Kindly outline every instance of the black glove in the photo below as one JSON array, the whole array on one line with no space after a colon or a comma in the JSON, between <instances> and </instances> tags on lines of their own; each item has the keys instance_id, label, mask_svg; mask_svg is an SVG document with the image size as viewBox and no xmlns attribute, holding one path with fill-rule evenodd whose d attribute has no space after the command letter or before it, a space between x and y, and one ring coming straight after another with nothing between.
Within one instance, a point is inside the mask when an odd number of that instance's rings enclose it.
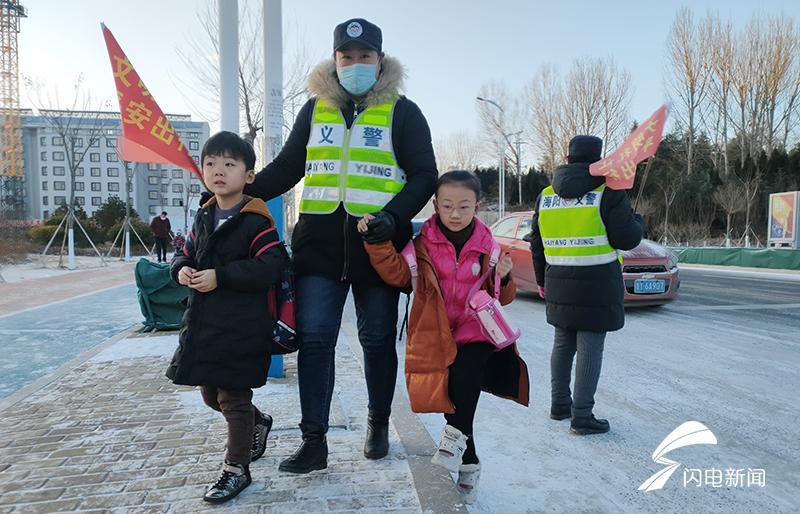
<instances>
[{"instance_id":1,"label":"black glove","mask_svg":"<svg viewBox=\"0 0 800 514\"><path fill-rule=\"evenodd\" d=\"M391 240L395 234L395 228L396 222L393 215L385 211L380 211L372 215L376 217L367 223L368 231L363 237L368 243L373 244L379 243Z\"/></svg>"}]
</instances>

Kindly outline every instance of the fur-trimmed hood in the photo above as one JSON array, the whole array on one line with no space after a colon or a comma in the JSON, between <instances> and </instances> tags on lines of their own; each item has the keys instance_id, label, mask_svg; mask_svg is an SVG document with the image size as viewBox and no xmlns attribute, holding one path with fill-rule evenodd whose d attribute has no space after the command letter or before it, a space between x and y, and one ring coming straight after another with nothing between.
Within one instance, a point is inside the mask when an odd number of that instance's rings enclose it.
<instances>
[{"instance_id":1,"label":"fur-trimmed hood","mask_svg":"<svg viewBox=\"0 0 800 514\"><path fill-rule=\"evenodd\" d=\"M331 58L319 63L312 71L309 77L308 84L309 91L313 96L321 98L326 102L341 108L352 100L351 96L340 84L337 77L335 61ZM369 106L381 104L394 97L402 94L403 82L406 75L404 66L395 58L385 55L382 59L380 72L377 82L365 97L365 104Z\"/></svg>"}]
</instances>

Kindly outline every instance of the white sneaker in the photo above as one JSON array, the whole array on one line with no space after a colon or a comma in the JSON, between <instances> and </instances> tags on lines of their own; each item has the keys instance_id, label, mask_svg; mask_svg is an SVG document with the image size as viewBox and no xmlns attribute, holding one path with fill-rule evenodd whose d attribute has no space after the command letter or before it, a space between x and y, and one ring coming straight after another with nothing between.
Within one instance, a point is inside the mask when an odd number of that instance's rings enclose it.
<instances>
[{"instance_id":1,"label":"white sneaker","mask_svg":"<svg viewBox=\"0 0 800 514\"><path fill-rule=\"evenodd\" d=\"M458 472L461 464L462 458L467 446L467 436L463 434L457 429L449 425L445 425L439 446L433 457L431 462L444 468L451 472Z\"/></svg>"},{"instance_id":2,"label":"white sneaker","mask_svg":"<svg viewBox=\"0 0 800 514\"><path fill-rule=\"evenodd\" d=\"M477 487L480 474L480 463L475 464L463 464L459 467L459 471L457 483L459 492L461 493L462 497L467 504L472 504L476 500L477 494Z\"/></svg>"}]
</instances>

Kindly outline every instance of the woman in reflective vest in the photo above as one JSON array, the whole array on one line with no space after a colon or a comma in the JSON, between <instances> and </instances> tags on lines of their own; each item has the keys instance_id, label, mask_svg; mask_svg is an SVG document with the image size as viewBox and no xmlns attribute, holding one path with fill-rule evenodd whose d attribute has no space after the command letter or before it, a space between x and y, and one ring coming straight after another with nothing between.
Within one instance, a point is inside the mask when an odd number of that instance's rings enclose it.
<instances>
[{"instance_id":1,"label":"woman in reflective vest","mask_svg":"<svg viewBox=\"0 0 800 514\"><path fill-rule=\"evenodd\" d=\"M291 247L297 282L297 321L302 345L297 359L301 402L303 443L295 454L280 464L280 470L303 473L327 467L326 437L334 379L334 351L345 301L352 285L360 341L363 348L369 404L365 458L381 458L388 453L388 422L397 369L395 345L399 291L386 285L371 266L356 226L366 212L374 215L365 238L371 242L392 241L399 251L411 238L411 221L433 194L438 175L428 125L418 106L401 94L404 71L399 61L383 54L381 29L364 19L350 19L334 29L333 58L320 63L311 73L307 85L312 97L299 112L285 145L276 159L260 172L245 193L268 200L286 192L302 180L303 188L299 204L300 218L292 233Z\"/></svg>"},{"instance_id":2,"label":"woman in reflective vest","mask_svg":"<svg viewBox=\"0 0 800 514\"><path fill-rule=\"evenodd\" d=\"M537 200L533 221L531 247L537 283L546 304L547 321L556 328L551 363L551 418L557 420L571 418L571 431L582 435L609 431L608 420L598 419L593 415L594 396L599 378L606 332L618 330L624 325L623 284L619 250L628 250L637 246L642 239L643 225L641 216L632 212L627 193L606 188L603 178L589 175L589 165L601 158L602 139L592 136L576 136L570 141L567 164L555 169L552 185L544 189ZM570 392L570 379L573 361L577 353L574 391Z\"/></svg>"}]
</instances>

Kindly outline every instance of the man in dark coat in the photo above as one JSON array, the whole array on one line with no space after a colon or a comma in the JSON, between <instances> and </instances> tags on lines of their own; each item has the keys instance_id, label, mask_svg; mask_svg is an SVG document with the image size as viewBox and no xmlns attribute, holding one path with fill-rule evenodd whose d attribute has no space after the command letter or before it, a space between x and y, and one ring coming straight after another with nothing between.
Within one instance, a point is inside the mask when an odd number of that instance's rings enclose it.
<instances>
[{"instance_id":1,"label":"man in dark coat","mask_svg":"<svg viewBox=\"0 0 800 514\"><path fill-rule=\"evenodd\" d=\"M632 211L626 191L606 188L604 178L589 175L589 165L601 159L602 139L592 136L576 136L570 141L567 164L555 169L552 185L540 194L533 217L531 248L536 278L540 293L546 302L547 321L555 327L554 347L551 356L551 418L559 420L571 417L571 431L580 434L601 433L609 431L608 420L596 419L593 413L594 397L601 370L603 348L606 332L618 330L624 326L624 287L618 250L631 250L641 242L643 231L642 217ZM574 398L570 391L570 378L573 360L577 352L577 359Z\"/></svg>"},{"instance_id":2,"label":"man in dark coat","mask_svg":"<svg viewBox=\"0 0 800 514\"><path fill-rule=\"evenodd\" d=\"M153 218L150 225L151 230L153 233L156 247L158 262L166 262L167 247L168 247L170 240L171 225L165 210L158 216Z\"/></svg>"},{"instance_id":3,"label":"man in dark coat","mask_svg":"<svg viewBox=\"0 0 800 514\"><path fill-rule=\"evenodd\" d=\"M327 432L334 380L334 351L346 299L351 286L355 302L359 339L363 349L369 408L364 455L375 460L388 454L388 425L397 371L397 358L395 346L399 290L385 284L371 265L356 225L364 213L374 214L365 238L372 243L392 241L399 251L411 238L411 221L433 194L438 176L428 123L417 105L401 94L404 71L401 62L383 54L381 29L364 19L351 19L337 26L334 31L333 58L320 63L309 75L310 100L301 108L285 146L275 160L260 172L245 192L266 200L281 195L304 179L299 221L293 231L291 245L297 292L297 321L301 344L298 357L299 388L302 412L303 443L294 455L279 464L282 471L305 473L327 467Z\"/></svg>"}]
</instances>

